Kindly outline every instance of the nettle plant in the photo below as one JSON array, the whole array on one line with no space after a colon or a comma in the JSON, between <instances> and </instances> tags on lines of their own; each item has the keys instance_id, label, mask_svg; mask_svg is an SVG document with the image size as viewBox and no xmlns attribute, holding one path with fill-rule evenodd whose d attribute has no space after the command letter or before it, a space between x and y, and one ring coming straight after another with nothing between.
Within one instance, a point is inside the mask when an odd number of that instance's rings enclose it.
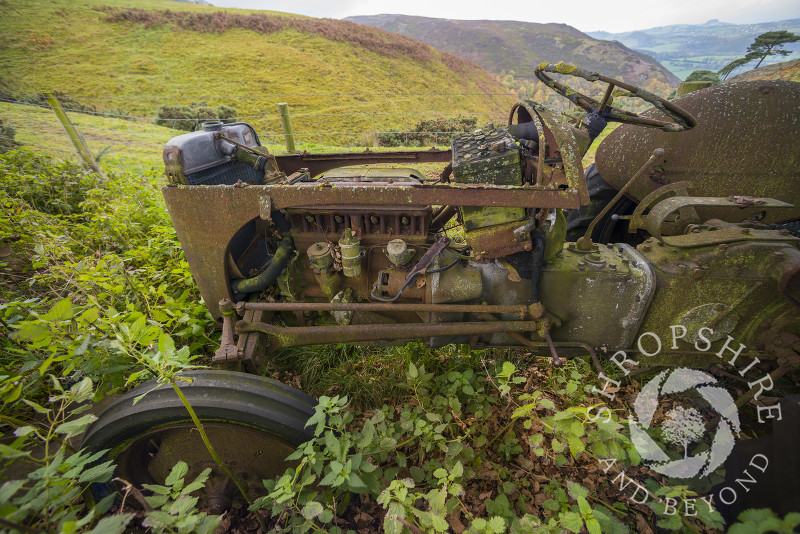
<instances>
[{"instance_id":1,"label":"nettle plant","mask_svg":"<svg viewBox=\"0 0 800 534\"><path fill-rule=\"evenodd\" d=\"M449 531L446 515L459 508L466 510L461 500L464 493L462 483L472 472L470 466L477 454L468 443L473 430L462 422L465 416L488 412L489 401L471 370L464 373L454 371L436 379L422 367L410 364L406 384L412 401L398 408L385 405L355 425L356 414L349 407L347 397L321 397L309 425L314 427L315 438L301 446L289 459L298 462L297 468L289 469L278 481L265 481L268 494L254 503L253 509L268 509L280 526L297 531L338 532L333 519L345 510L354 494L370 494L386 511L381 526L388 532L408 532L408 528L439 532ZM505 530L505 520L497 517L492 524L497 530L475 530L482 532L499 532Z\"/></svg>"},{"instance_id":2,"label":"nettle plant","mask_svg":"<svg viewBox=\"0 0 800 534\"><path fill-rule=\"evenodd\" d=\"M112 515L107 515L113 504L119 504L117 493L109 493L101 500L89 492L91 485L98 484L104 487L112 482L127 483L113 477L115 465L103 458L107 451L88 452L84 450L75 451L70 443L96 419L94 415L85 413L91 406L89 402L95 394L92 381L87 377L65 390L60 380L51 375L47 377L57 393L49 398L50 409L27 399L25 403L40 416L33 424L18 426L14 432L15 440L9 444L0 444L0 451L8 468L11 463L27 463L26 477L5 482L0 488L0 529L25 532L42 532L104 534L122 533L138 514L142 524L158 534L190 532L210 534L216 531L221 517L200 512L197 508L199 497L191 495L203 488L211 470L205 470L189 483L184 480L189 468L183 461L175 465L163 485L147 484L143 487L153 495L144 497L139 490L128 486L119 510ZM125 499L131 490L135 493L143 510L138 513L125 511Z\"/></svg>"},{"instance_id":3,"label":"nettle plant","mask_svg":"<svg viewBox=\"0 0 800 534\"><path fill-rule=\"evenodd\" d=\"M110 533L121 533L133 517L130 512L99 518L111 508L114 494L97 502L79 498L86 495L90 483L108 483L113 475L114 467L111 462L99 462L106 451L94 453L71 450L70 439L82 433L97 417L83 413L91 407L88 403L95 393L92 382L88 377L65 389L57 378L50 374L49 379L55 394L50 397L48 408L27 399L23 401L40 416L31 424L18 426L14 432L15 440L9 444L0 444L0 451L6 462L23 462L29 466L29 472L25 478L5 482L0 488L0 526L18 531L71 533L88 530L91 534Z\"/></svg>"},{"instance_id":4,"label":"nettle plant","mask_svg":"<svg viewBox=\"0 0 800 534\"><path fill-rule=\"evenodd\" d=\"M384 511L380 526L388 533L450 531L456 519L470 533L581 531L584 527L592 532L626 532L626 528L614 515L625 515L623 511L599 509L591 504L600 502L586 489L569 481L566 490L555 480L542 490L552 495L544 505L550 516L543 520L526 511L525 499L517 489L530 487L530 480L516 476L506 465L523 458L523 444L511 428L517 423L530 430L537 421L550 434L547 444L539 443L540 455L559 465L572 440L571 454L576 458L586 451L582 441L580 448L572 439L595 431L599 443L620 447L619 422L587 430L586 410L555 411L555 404L540 393L515 397L513 389L522 383L512 362L501 364L495 376L476 374L473 370L451 371L437 377L414 364L409 365L405 386L411 398L400 407L384 406L363 419L351 410L345 397L322 397L309 424L314 427L315 438L301 446L290 458L298 464L276 481L265 481L268 494L254 503L253 509L268 510L279 526L297 532L337 532L336 518L346 510L354 494L369 494ZM465 487L488 471L499 480L494 498L485 498L485 515L476 516L468 501ZM504 429L490 435L490 422L506 409L502 404L521 401L532 401L518 407ZM537 409L556 412L549 416L532 416Z\"/></svg>"}]
</instances>

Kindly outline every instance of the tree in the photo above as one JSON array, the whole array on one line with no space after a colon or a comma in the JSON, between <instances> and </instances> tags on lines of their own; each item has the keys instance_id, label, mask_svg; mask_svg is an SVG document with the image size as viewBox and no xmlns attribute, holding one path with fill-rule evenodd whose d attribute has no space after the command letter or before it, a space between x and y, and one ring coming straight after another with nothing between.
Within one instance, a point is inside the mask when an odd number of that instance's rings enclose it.
<instances>
[{"instance_id":1,"label":"tree","mask_svg":"<svg viewBox=\"0 0 800 534\"><path fill-rule=\"evenodd\" d=\"M732 71L741 66L751 61L753 57L746 56L746 57L736 59L721 69L718 73L722 78L724 80L730 75Z\"/></svg>"},{"instance_id":2,"label":"tree","mask_svg":"<svg viewBox=\"0 0 800 534\"><path fill-rule=\"evenodd\" d=\"M770 55L776 55L787 56L792 52L782 48L783 44L800 41L800 36L786 30L775 31L767 32L756 37L753 43L748 47L746 55L733 61L721 69L718 73L724 79L735 69L755 59L759 59L759 63L754 68L758 68L766 57Z\"/></svg>"},{"instance_id":3,"label":"tree","mask_svg":"<svg viewBox=\"0 0 800 534\"><path fill-rule=\"evenodd\" d=\"M780 30L767 32L756 37L754 43L749 46L747 50L747 56L752 56L753 59L761 58L755 68L758 68L765 58L770 55L776 55L787 56L792 52L782 48L782 44L800 41L800 36L786 30Z\"/></svg>"},{"instance_id":4,"label":"tree","mask_svg":"<svg viewBox=\"0 0 800 534\"><path fill-rule=\"evenodd\" d=\"M682 445L684 449L684 458L688 457L688 446L702 436L705 429L702 418L699 412L693 408L685 409L681 406L677 406L667 414L667 419L662 426L662 434L664 439L667 443L678 444Z\"/></svg>"},{"instance_id":5,"label":"tree","mask_svg":"<svg viewBox=\"0 0 800 534\"><path fill-rule=\"evenodd\" d=\"M709 70L694 70L684 81L688 82L697 81L710 81L713 85L717 85L721 82L719 74L713 71Z\"/></svg>"}]
</instances>

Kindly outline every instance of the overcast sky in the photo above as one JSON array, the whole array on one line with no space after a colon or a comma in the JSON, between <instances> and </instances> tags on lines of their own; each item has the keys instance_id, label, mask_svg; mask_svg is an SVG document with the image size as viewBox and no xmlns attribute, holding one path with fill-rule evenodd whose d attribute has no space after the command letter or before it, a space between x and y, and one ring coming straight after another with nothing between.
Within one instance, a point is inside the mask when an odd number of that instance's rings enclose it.
<instances>
[{"instance_id":1,"label":"overcast sky","mask_svg":"<svg viewBox=\"0 0 800 534\"><path fill-rule=\"evenodd\" d=\"M517 2L471 2L444 0L393 0L209 0L216 6L282 11L318 17L341 18L358 15L401 14L440 18L465 19L515 20L542 23L566 23L584 32L602 30L616 33L674 24L700 24L712 19L739 24L800 18L800 0L616 0L611 2L579 0L561 0Z\"/></svg>"}]
</instances>

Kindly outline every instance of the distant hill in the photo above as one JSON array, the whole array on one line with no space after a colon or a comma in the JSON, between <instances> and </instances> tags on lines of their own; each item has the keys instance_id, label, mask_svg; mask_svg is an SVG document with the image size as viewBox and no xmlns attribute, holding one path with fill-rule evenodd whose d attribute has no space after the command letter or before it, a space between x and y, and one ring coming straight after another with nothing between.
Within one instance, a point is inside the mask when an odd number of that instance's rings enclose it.
<instances>
[{"instance_id":1,"label":"distant hill","mask_svg":"<svg viewBox=\"0 0 800 534\"><path fill-rule=\"evenodd\" d=\"M549 104L563 101L532 76L538 63L564 61L638 85L665 96L679 80L671 73L647 55L634 51L619 43L599 40L564 24L542 24L512 21L468 21L385 14L384 15L348 17L348 20L419 39L441 50L455 54L476 63L522 93ZM588 82L574 85L589 90ZM503 80L511 72L513 80Z\"/></svg>"},{"instance_id":2,"label":"distant hill","mask_svg":"<svg viewBox=\"0 0 800 534\"><path fill-rule=\"evenodd\" d=\"M403 113L495 113L504 117L515 100L502 85L477 65L413 39L350 22L263 11L251 11L158 0L2 0L0 10L0 89L33 93L48 90L59 90L98 110L152 117L161 104L188 104L191 100L204 99L212 106L231 105L244 120L258 121L257 129L264 132L264 114L277 114L276 102L289 102L297 133L320 132L319 143L330 142L337 132L404 128L420 120L420 116ZM277 117L270 117L272 127L279 128Z\"/></svg>"},{"instance_id":3,"label":"distant hill","mask_svg":"<svg viewBox=\"0 0 800 534\"><path fill-rule=\"evenodd\" d=\"M704 69L717 71L735 59L744 56L747 48L757 36L768 31L785 30L800 34L800 18L775 22L751 24L734 24L711 20L704 24L690 25L671 25L624 33L588 32L591 36L600 39L611 39L616 40L631 48L652 56L681 79L685 79L692 71ZM800 53L800 42L786 45L785 49ZM788 58L774 56L765 60L768 64L782 61Z\"/></svg>"},{"instance_id":4,"label":"distant hill","mask_svg":"<svg viewBox=\"0 0 800 534\"><path fill-rule=\"evenodd\" d=\"M760 67L757 69L750 70L733 77L729 77L725 83L733 82L763 80L784 80L800 82L800 59L793 60L774 64Z\"/></svg>"}]
</instances>

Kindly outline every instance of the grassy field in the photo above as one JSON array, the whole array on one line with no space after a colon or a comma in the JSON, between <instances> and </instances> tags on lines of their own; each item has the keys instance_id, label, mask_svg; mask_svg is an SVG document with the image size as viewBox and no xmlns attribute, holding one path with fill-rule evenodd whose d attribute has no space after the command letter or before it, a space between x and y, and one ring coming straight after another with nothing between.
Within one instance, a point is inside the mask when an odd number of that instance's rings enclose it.
<instances>
[{"instance_id":1,"label":"grassy field","mask_svg":"<svg viewBox=\"0 0 800 534\"><path fill-rule=\"evenodd\" d=\"M234 107L242 118L276 113L276 102L290 103L297 132L331 132L400 129L415 123L418 117L404 113L490 113L502 118L514 100L501 85L476 66L412 40L347 22L329 23L319 19L296 19L312 21L310 28L286 26L294 17L260 12L254 20L245 16L252 12L157 0L131 2L93 0L78 4L65 0L10 0L0 5L3 22L0 32L0 88L32 94L47 90L59 90L98 110L152 118L162 104L183 104L202 99L215 106L223 104ZM209 17L208 31L179 27L167 13ZM282 29L265 33L228 26L252 20L283 24ZM218 29L212 25L221 16Z\"/></svg>"},{"instance_id":2,"label":"grassy field","mask_svg":"<svg viewBox=\"0 0 800 534\"><path fill-rule=\"evenodd\" d=\"M155 124L147 120L127 120L117 117L71 112L69 117L83 137L92 153L99 158L101 166L139 171L155 169L159 172L163 169L162 150L167 140L184 132ZM78 162L73 146L54 113L47 107L0 102L0 119L6 125L14 128L16 141L41 153L49 155L57 159ZM297 136L296 150L313 152L329 152L363 150L368 144L356 144L362 136L352 136L353 144L344 146L313 142L318 139L325 140L324 135ZM276 154L285 153L285 146L278 130L265 130L255 123L263 145ZM617 124L613 124L595 140L583 160L584 168L592 163L597 146ZM427 173L439 173L442 165L420 165L420 170ZM370 150L404 150L404 147L391 148L370 146ZM449 145L439 144L438 148L447 149Z\"/></svg>"}]
</instances>

